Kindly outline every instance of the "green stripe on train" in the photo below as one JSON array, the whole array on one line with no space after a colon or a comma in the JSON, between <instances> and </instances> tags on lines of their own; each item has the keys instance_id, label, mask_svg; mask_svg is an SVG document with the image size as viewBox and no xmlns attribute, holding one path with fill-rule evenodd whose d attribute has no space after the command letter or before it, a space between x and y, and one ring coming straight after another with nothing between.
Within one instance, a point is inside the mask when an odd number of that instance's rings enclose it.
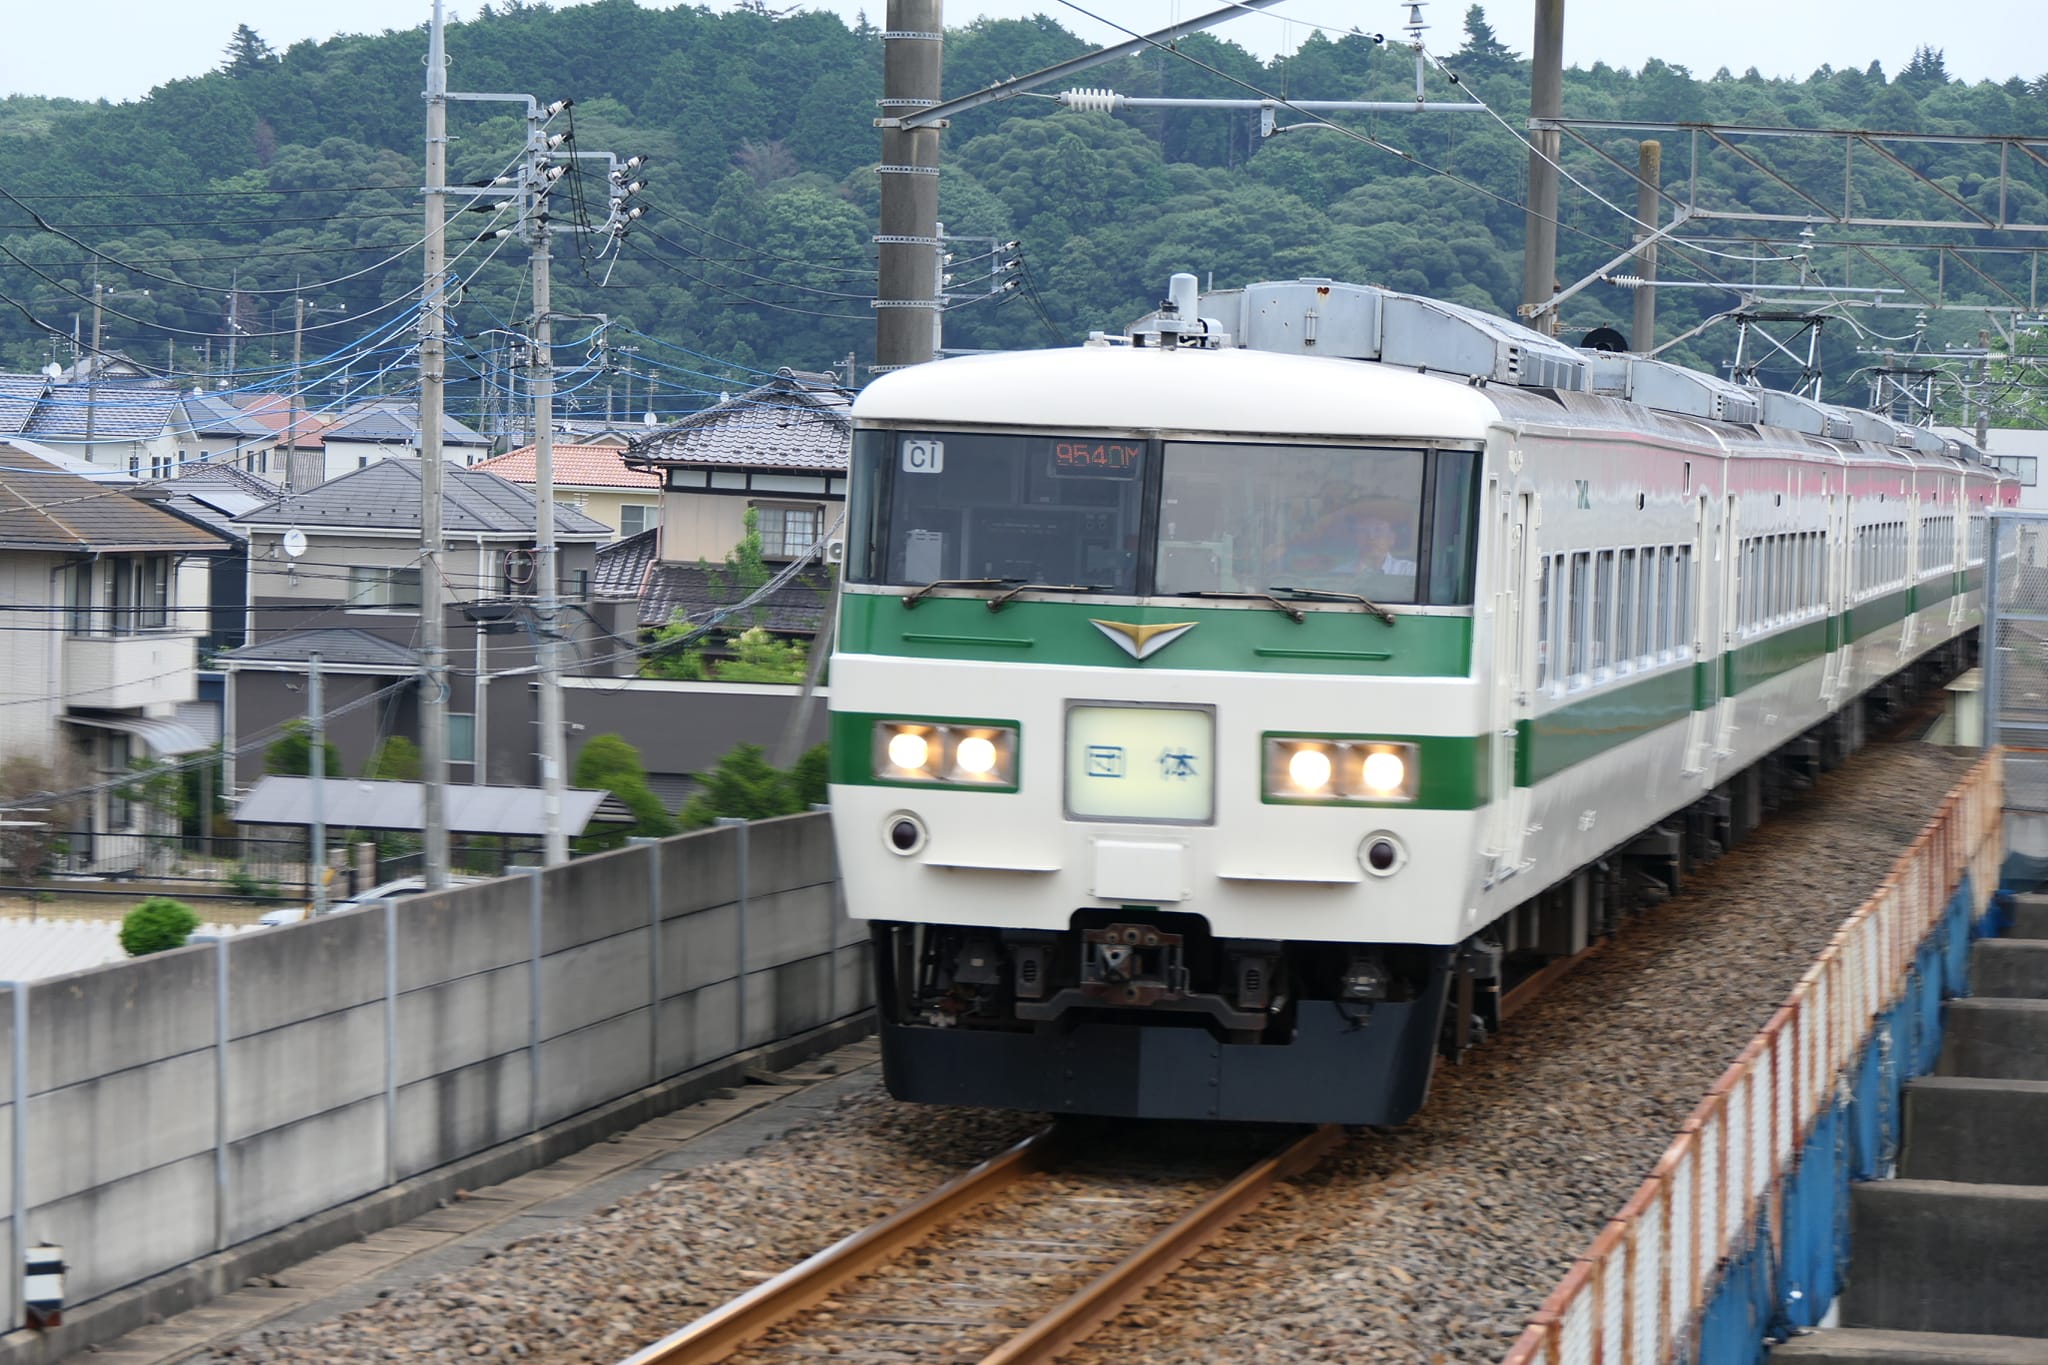
<instances>
[{"instance_id":1,"label":"green stripe on train","mask_svg":"<svg viewBox=\"0 0 2048 1365\"><path fill-rule=\"evenodd\" d=\"M1688 718L1695 708L1697 666L1677 668L1619 686L1607 686L1565 706L1517 723L1515 785L1525 788L1624 743Z\"/></svg>"},{"instance_id":2,"label":"green stripe on train","mask_svg":"<svg viewBox=\"0 0 2048 1365\"><path fill-rule=\"evenodd\" d=\"M1017 601L991 613L985 598L928 598L907 610L898 596L845 594L841 596L841 652L915 659L1008 662L1047 666L1390 677L1467 677L1472 668L1472 621L1469 616L1401 615L1391 628L1363 610L1310 611L1299 624L1281 611L1255 604L1247 609L1149 605L1137 607L1051 601ZM1096 618L1135 626L1192 623L1195 628L1144 660L1135 659L1090 621Z\"/></svg>"}]
</instances>

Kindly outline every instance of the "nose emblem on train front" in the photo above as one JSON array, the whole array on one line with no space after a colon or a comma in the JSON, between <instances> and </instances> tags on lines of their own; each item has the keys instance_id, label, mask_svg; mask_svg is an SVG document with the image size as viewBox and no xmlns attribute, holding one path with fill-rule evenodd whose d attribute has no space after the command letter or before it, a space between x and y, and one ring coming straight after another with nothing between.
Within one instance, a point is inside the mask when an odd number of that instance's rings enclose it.
<instances>
[{"instance_id":1,"label":"nose emblem on train front","mask_svg":"<svg viewBox=\"0 0 2048 1365\"><path fill-rule=\"evenodd\" d=\"M1091 623L1134 659L1143 660L1157 653L1195 628L1198 622L1142 624L1128 623L1091 618Z\"/></svg>"}]
</instances>

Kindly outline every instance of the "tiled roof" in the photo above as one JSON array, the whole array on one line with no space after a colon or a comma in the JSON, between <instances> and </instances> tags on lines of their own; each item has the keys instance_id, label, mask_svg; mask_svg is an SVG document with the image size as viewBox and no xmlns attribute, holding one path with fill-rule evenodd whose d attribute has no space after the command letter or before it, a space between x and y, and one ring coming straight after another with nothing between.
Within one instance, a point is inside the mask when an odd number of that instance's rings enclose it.
<instances>
[{"instance_id":1,"label":"tiled roof","mask_svg":"<svg viewBox=\"0 0 2048 1365\"><path fill-rule=\"evenodd\" d=\"M630 598L639 596L649 565L653 563L658 551L658 529L650 529L599 548L596 553L592 592L599 597Z\"/></svg>"},{"instance_id":2,"label":"tiled roof","mask_svg":"<svg viewBox=\"0 0 2048 1365\"><path fill-rule=\"evenodd\" d=\"M269 426L237 408L224 397L193 393L180 400L180 418L186 428L199 436L221 436L250 441L261 441L274 434Z\"/></svg>"},{"instance_id":3,"label":"tiled roof","mask_svg":"<svg viewBox=\"0 0 2048 1365\"><path fill-rule=\"evenodd\" d=\"M277 486L227 461L200 460L181 463L176 472L172 486L178 492L196 492L201 489L238 492L259 495L265 503L277 496Z\"/></svg>"},{"instance_id":4,"label":"tiled roof","mask_svg":"<svg viewBox=\"0 0 2048 1365\"><path fill-rule=\"evenodd\" d=\"M124 489L99 484L62 471L28 454L17 452L6 454L0 474L0 549L72 552L222 552L230 547L221 538L134 497Z\"/></svg>"},{"instance_id":5,"label":"tiled roof","mask_svg":"<svg viewBox=\"0 0 2048 1365\"><path fill-rule=\"evenodd\" d=\"M306 663L312 653L319 652L323 664L391 668L395 673L408 674L421 668L421 655L407 646L360 629L344 627L317 627L284 634L222 653L218 658L228 662Z\"/></svg>"},{"instance_id":6,"label":"tiled roof","mask_svg":"<svg viewBox=\"0 0 2048 1365\"><path fill-rule=\"evenodd\" d=\"M747 596L722 568L697 564L657 563L648 572L640 598L640 625L650 627L671 623L679 612L691 622L704 623L719 610ZM827 572L813 564L761 603L720 623L723 629L735 632L758 624L773 632L815 634L821 627L831 602L830 578Z\"/></svg>"},{"instance_id":7,"label":"tiled roof","mask_svg":"<svg viewBox=\"0 0 2048 1365\"><path fill-rule=\"evenodd\" d=\"M305 492L286 496L239 519L248 526L415 531L420 525L420 461L407 459L387 459L341 475ZM449 535L531 535L537 512L533 493L496 476L454 466L445 466L443 486L443 527ZM558 503L555 509L556 535L584 539L610 539L612 529L575 509Z\"/></svg>"},{"instance_id":8,"label":"tiled roof","mask_svg":"<svg viewBox=\"0 0 2048 1365\"><path fill-rule=\"evenodd\" d=\"M283 437L293 426L291 405L287 397L266 394L246 396L239 402L246 417L262 425L268 432ZM299 450L318 449L324 445L324 431L335 419L334 414L314 411L302 404L297 410L295 430L290 448Z\"/></svg>"},{"instance_id":9,"label":"tiled roof","mask_svg":"<svg viewBox=\"0 0 2048 1365\"><path fill-rule=\"evenodd\" d=\"M853 396L830 376L784 370L768 383L671 424L633 443L626 453L627 462L660 468L678 466L845 471L848 465L851 436L850 410Z\"/></svg>"},{"instance_id":10,"label":"tiled roof","mask_svg":"<svg viewBox=\"0 0 2048 1365\"><path fill-rule=\"evenodd\" d=\"M417 404L385 400L367 403L345 412L324 430L325 439L411 446L417 443L421 427ZM443 412L442 437L444 443L469 446L489 446L489 439Z\"/></svg>"},{"instance_id":11,"label":"tiled roof","mask_svg":"<svg viewBox=\"0 0 2048 1365\"><path fill-rule=\"evenodd\" d=\"M655 491L661 487L660 477L649 469L628 469L622 461L623 450L614 445L555 444L552 448L553 482L558 487L616 488ZM471 471L493 473L523 486L535 483L536 447L529 446L471 465Z\"/></svg>"},{"instance_id":12,"label":"tiled roof","mask_svg":"<svg viewBox=\"0 0 2048 1365\"><path fill-rule=\"evenodd\" d=\"M170 427L179 399L173 391L122 384L104 384L51 386L21 432L32 439L74 442L86 441L89 420L93 438L111 441L155 439Z\"/></svg>"},{"instance_id":13,"label":"tiled roof","mask_svg":"<svg viewBox=\"0 0 2048 1365\"><path fill-rule=\"evenodd\" d=\"M42 375L0 373L0 435L19 434L30 419L41 396L48 386L48 380Z\"/></svg>"}]
</instances>

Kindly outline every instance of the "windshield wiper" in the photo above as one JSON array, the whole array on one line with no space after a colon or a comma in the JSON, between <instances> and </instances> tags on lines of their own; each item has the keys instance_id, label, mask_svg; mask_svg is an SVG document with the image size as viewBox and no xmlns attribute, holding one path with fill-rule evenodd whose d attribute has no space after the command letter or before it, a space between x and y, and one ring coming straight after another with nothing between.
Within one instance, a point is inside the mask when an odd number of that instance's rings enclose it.
<instances>
[{"instance_id":1,"label":"windshield wiper","mask_svg":"<svg viewBox=\"0 0 2048 1365\"><path fill-rule=\"evenodd\" d=\"M1110 589L1105 585L1022 583L989 599L987 605L991 613L996 612L1020 594L1026 592L1080 593L1093 592L1106 592Z\"/></svg>"},{"instance_id":2,"label":"windshield wiper","mask_svg":"<svg viewBox=\"0 0 2048 1365\"><path fill-rule=\"evenodd\" d=\"M1199 598L1262 601L1288 616L1297 623L1304 623L1306 614L1266 592L1214 590L1195 590L1172 594L1176 596Z\"/></svg>"},{"instance_id":3,"label":"windshield wiper","mask_svg":"<svg viewBox=\"0 0 2048 1365\"><path fill-rule=\"evenodd\" d=\"M1023 580L1013 577L996 578L956 579L939 579L928 582L900 600L905 610L914 608L918 602L936 589L943 587L974 588L1000 588L1016 584Z\"/></svg>"},{"instance_id":4,"label":"windshield wiper","mask_svg":"<svg viewBox=\"0 0 2048 1365\"><path fill-rule=\"evenodd\" d=\"M1363 596L1355 594L1282 585L1275 585L1268 590L1276 594L1284 594L1310 600L1346 601L1359 604L1389 627L1396 625L1396 618L1394 613Z\"/></svg>"}]
</instances>

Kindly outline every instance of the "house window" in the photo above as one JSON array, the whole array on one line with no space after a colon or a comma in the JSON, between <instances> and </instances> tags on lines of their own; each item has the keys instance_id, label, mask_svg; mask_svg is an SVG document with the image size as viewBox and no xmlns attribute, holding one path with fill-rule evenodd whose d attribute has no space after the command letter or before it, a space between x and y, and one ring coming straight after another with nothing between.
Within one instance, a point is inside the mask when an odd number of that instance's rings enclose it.
<instances>
[{"instance_id":1,"label":"house window","mask_svg":"<svg viewBox=\"0 0 2048 1365\"><path fill-rule=\"evenodd\" d=\"M475 733L476 723L475 713L449 713L446 718L447 728L448 761L452 763L474 763L476 759Z\"/></svg>"},{"instance_id":2,"label":"house window","mask_svg":"<svg viewBox=\"0 0 2048 1365\"><path fill-rule=\"evenodd\" d=\"M92 589L92 567L90 563L82 563L70 567L67 571L69 582L67 609L67 629L71 635L89 635L93 632Z\"/></svg>"},{"instance_id":3,"label":"house window","mask_svg":"<svg viewBox=\"0 0 2048 1365\"><path fill-rule=\"evenodd\" d=\"M620 537L628 537L639 534L651 528L656 524L657 508L655 504L623 504L620 509ZM767 537L765 508L761 518L761 531L765 545Z\"/></svg>"},{"instance_id":4,"label":"house window","mask_svg":"<svg viewBox=\"0 0 2048 1365\"><path fill-rule=\"evenodd\" d=\"M2033 487L2038 485L2038 457L2030 456L1997 456L1996 463L2001 472L2016 477L2023 487Z\"/></svg>"},{"instance_id":5,"label":"house window","mask_svg":"<svg viewBox=\"0 0 2048 1365\"><path fill-rule=\"evenodd\" d=\"M349 588L348 605L355 608L379 610L417 610L421 603L421 585L420 570L413 568L394 568L378 566L352 566L349 570Z\"/></svg>"},{"instance_id":6,"label":"house window","mask_svg":"<svg viewBox=\"0 0 2048 1365\"><path fill-rule=\"evenodd\" d=\"M169 559L165 556L138 556L107 561L105 602L109 612L109 627L112 633L122 635L166 627L168 621Z\"/></svg>"},{"instance_id":7,"label":"house window","mask_svg":"<svg viewBox=\"0 0 2048 1365\"><path fill-rule=\"evenodd\" d=\"M130 738L127 734L109 734L105 741L105 766L102 770L102 777L108 779L126 777L132 768ZM129 827L132 817L131 803L124 794L124 787L110 786L108 790L108 828L120 831Z\"/></svg>"},{"instance_id":8,"label":"house window","mask_svg":"<svg viewBox=\"0 0 2048 1365\"><path fill-rule=\"evenodd\" d=\"M808 554L817 544L822 528L823 508L813 505L755 504L756 522L762 545L762 554L768 557L793 558Z\"/></svg>"}]
</instances>

